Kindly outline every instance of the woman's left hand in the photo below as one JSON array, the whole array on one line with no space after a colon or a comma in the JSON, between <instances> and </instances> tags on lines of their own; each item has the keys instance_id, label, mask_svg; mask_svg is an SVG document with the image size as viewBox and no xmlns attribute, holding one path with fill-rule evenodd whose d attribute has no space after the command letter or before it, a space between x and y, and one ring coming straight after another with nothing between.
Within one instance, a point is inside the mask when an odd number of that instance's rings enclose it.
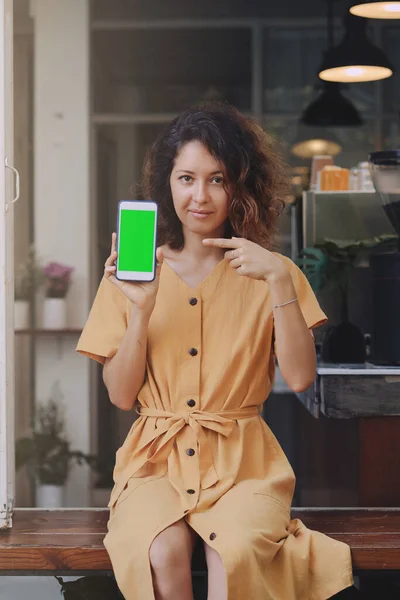
<instances>
[{"instance_id":1,"label":"woman's left hand","mask_svg":"<svg viewBox=\"0 0 400 600\"><path fill-rule=\"evenodd\" d=\"M268 250L255 243L245 239L232 237L231 239L219 238L203 239L203 245L217 247L224 249L230 249L225 252L225 259L229 261L231 266L238 274L258 280L264 280L270 282L276 279L289 276L289 272L284 262L277 256Z\"/></svg>"}]
</instances>

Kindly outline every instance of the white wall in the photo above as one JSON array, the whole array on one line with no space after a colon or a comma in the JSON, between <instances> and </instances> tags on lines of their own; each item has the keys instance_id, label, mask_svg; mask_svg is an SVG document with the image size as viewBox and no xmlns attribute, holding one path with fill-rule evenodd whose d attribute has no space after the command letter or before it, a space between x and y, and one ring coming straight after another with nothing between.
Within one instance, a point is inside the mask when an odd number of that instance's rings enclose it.
<instances>
[{"instance_id":1,"label":"white wall","mask_svg":"<svg viewBox=\"0 0 400 600\"><path fill-rule=\"evenodd\" d=\"M68 323L70 327L83 327L87 315L89 300L89 225L90 203L89 180L89 13L88 0L35 0L32 5L34 25L34 237L38 253L44 262L55 260L75 267L72 286L68 298ZM46 400L53 382L59 379L67 410L67 432L74 448L86 451L90 449L89 390L89 365L87 360L73 353L77 338L68 336L61 339L38 338L36 345L36 401ZM88 470L80 467L74 470L67 489L66 504L70 506L83 506L89 503Z\"/></svg>"}]
</instances>

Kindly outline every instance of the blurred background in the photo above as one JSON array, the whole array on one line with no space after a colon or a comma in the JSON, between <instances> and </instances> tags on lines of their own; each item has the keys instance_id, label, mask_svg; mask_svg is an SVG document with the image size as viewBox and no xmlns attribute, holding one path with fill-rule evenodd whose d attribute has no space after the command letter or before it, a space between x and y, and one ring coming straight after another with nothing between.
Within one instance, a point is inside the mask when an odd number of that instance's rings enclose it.
<instances>
[{"instance_id":1,"label":"blurred background","mask_svg":"<svg viewBox=\"0 0 400 600\"><path fill-rule=\"evenodd\" d=\"M335 163L348 168L366 160L370 151L400 146L400 87L397 72L400 68L400 21L368 20L367 35L390 59L396 74L382 81L343 84L340 94L351 103L358 117L346 125L329 126L329 114L317 127L303 123L304 112L325 91L318 70L330 41L337 45L344 34L343 18L349 8L346 0L282 0L275 2L252 0L14 0L14 36L15 163L21 175L21 197L15 208L16 301L25 301L16 330L16 430L18 467L16 505L105 506L110 492L115 451L122 444L135 416L118 410L109 403L99 366L76 354L74 350L102 274L116 220L117 201L141 196L138 188L144 153L164 124L183 109L200 100L225 100L261 123L277 141L287 161L292 187L291 202L281 221L280 250L295 259L300 245L301 193L308 188L312 151L296 150L296 143L316 138L335 144ZM279 380L265 408L265 416L282 444L298 476L295 505L357 506L357 426L351 421L314 419ZM48 288L53 273L65 281L62 290ZM339 446L346 449L346 469L337 469ZM319 147L317 154L329 153L329 148Z\"/></svg>"}]
</instances>

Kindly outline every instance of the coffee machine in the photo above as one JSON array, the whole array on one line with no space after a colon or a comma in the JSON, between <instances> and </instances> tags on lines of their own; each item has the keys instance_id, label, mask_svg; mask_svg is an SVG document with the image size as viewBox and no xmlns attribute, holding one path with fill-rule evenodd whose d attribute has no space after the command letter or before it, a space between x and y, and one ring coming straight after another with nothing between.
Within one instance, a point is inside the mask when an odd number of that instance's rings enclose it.
<instances>
[{"instance_id":1,"label":"coffee machine","mask_svg":"<svg viewBox=\"0 0 400 600\"><path fill-rule=\"evenodd\" d=\"M385 212L396 233L398 234L397 247L389 251L379 250L371 254L370 263L372 273L373 319L371 354L372 363L386 365L400 365L400 149L370 153L369 160L372 178L377 193L380 197Z\"/></svg>"}]
</instances>

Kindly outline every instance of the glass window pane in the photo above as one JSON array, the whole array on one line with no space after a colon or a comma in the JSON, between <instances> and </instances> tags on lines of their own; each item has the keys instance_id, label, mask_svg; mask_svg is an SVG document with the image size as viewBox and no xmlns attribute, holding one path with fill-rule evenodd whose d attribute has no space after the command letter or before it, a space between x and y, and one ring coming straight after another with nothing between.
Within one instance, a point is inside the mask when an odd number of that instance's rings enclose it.
<instances>
[{"instance_id":1,"label":"glass window pane","mask_svg":"<svg viewBox=\"0 0 400 600\"><path fill-rule=\"evenodd\" d=\"M375 149L376 139L376 120L367 120L362 127L354 128L335 128L334 133L335 137L342 147L342 152L337 155L334 159L334 163L342 167L350 168L367 159L369 153ZM292 166L306 164L310 165L310 160L297 158L291 153L290 149L293 143L297 140L298 136L306 131L306 128L301 128L297 120L280 118L282 119L269 119L265 121L265 126L267 130L280 144L286 160ZM329 136L329 131L321 128L321 132Z\"/></svg>"},{"instance_id":2,"label":"glass window pane","mask_svg":"<svg viewBox=\"0 0 400 600\"><path fill-rule=\"evenodd\" d=\"M250 110L251 38L250 29L182 29L184 30L95 31L93 36L94 74L94 113L155 113L176 112L200 100L225 100L245 110Z\"/></svg>"},{"instance_id":3,"label":"glass window pane","mask_svg":"<svg viewBox=\"0 0 400 600\"><path fill-rule=\"evenodd\" d=\"M400 118L386 119L383 124L383 149L392 149L400 147Z\"/></svg>"},{"instance_id":4,"label":"glass window pane","mask_svg":"<svg viewBox=\"0 0 400 600\"><path fill-rule=\"evenodd\" d=\"M60 484L65 482L62 503L82 506L90 503L91 472L87 465L80 466L71 461L60 438L68 440L71 449L88 453L96 451L91 445L90 364L75 353L75 346L89 306L92 266L90 262L90 225L94 218L90 213L89 162L89 18L86 2L35 2L34 20L30 1L22 0L14 3L17 9L14 15L14 134L16 163L21 173L21 198L15 207L15 272L18 277L19 319L15 327L16 394L15 435L19 451L19 467L16 478L16 507L32 506L35 502L36 480L54 485L47 497L53 504L58 501ZM67 296L57 303L67 307L67 320L57 324L57 330L43 329L45 309L50 292L43 282L43 267L52 262L73 267L72 280L67 293L66 286L58 292ZM43 445L44 436L33 439L31 426L41 404L47 407L47 416L55 416L47 404L51 396L57 403L61 426L56 425L61 437L50 436L54 443L49 451ZM39 467L34 457L44 454L46 458ZM36 250L36 264L32 259L31 244ZM0 593L0 598L13 596Z\"/></svg>"},{"instance_id":5,"label":"glass window pane","mask_svg":"<svg viewBox=\"0 0 400 600\"><path fill-rule=\"evenodd\" d=\"M263 48L264 70L264 112L300 112L305 106L313 95L314 87L318 82L317 71L322 59L323 52L327 44L325 31L321 29L309 28L296 29L292 28L265 29Z\"/></svg>"},{"instance_id":6,"label":"glass window pane","mask_svg":"<svg viewBox=\"0 0 400 600\"><path fill-rule=\"evenodd\" d=\"M318 78L318 70L327 46L327 34L325 29L319 28L278 28L278 29L265 29L263 54L264 64L264 112L286 112L299 113L312 101L318 97L324 83ZM376 111L376 83L365 83L343 87L343 94L350 99L361 113ZM335 33L335 44L339 43L344 32L338 28Z\"/></svg>"},{"instance_id":7,"label":"glass window pane","mask_svg":"<svg viewBox=\"0 0 400 600\"><path fill-rule=\"evenodd\" d=\"M395 26L388 26L383 29L382 36L383 48L395 69L395 75L382 82L383 87L384 107L384 112L398 113L400 105L400 88L398 79L400 70L400 25Z\"/></svg>"},{"instance_id":8,"label":"glass window pane","mask_svg":"<svg viewBox=\"0 0 400 600\"><path fill-rule=\"evenodd\" d=\"M107 19L129 18L133 19L194 18L227 18L249 17L249 15L259 15L267 11L255 3L253 7L247 0L204 0L197 2L182 0L144 0L132 0L128 2L124 0L92 0L92 13L93 19Z\"/></svg>"}]
</instances>

